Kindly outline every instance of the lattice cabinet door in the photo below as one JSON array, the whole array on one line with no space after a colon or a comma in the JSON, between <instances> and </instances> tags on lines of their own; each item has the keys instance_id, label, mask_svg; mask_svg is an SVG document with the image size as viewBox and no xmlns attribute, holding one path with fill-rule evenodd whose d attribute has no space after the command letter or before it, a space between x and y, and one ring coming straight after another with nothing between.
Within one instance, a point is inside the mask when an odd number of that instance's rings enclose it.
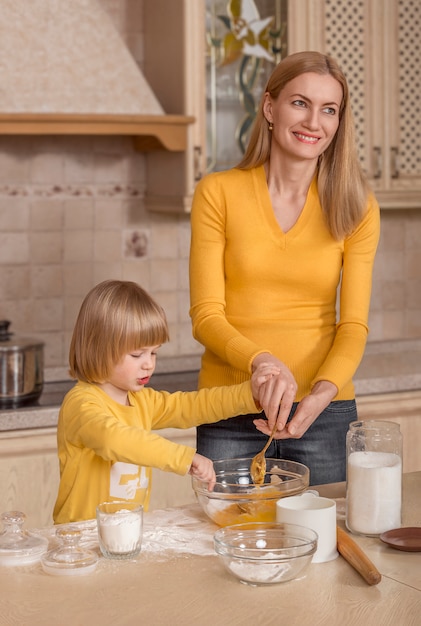
<instances>
[{"instance_id":1,"label":"lattice cabinet door","mask_svg":"<svg viewBox=\"0 0 421 626\"><path fill-rule=\"evenodd\" d=\"M420 52L421 0L324 0L324 50L339 60L349 80L359 145L360 157L382 207L400 208L421 206L421 56Z\"/></svg>"}]
</instances>

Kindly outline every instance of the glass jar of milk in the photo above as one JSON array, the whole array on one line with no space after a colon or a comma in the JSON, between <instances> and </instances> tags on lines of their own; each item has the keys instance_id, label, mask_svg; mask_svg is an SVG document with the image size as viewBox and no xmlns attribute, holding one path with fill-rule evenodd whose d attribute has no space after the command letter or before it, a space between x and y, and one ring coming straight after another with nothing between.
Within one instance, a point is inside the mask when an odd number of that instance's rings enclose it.
<instances>
[{"instance_id":1,"label":"glass jar of milk","mask_svg":"<svg viewBox=\"0 0 421 626\"><path fill-rule=\"evenodd\" d=\"M402 480L402 437L399 424L392 422L372 420L352 422L349 427L346 444L347 452L346 513L346 526L352 533L375 536L384 532L401 526Z\"/></svg>"}]
</instances>

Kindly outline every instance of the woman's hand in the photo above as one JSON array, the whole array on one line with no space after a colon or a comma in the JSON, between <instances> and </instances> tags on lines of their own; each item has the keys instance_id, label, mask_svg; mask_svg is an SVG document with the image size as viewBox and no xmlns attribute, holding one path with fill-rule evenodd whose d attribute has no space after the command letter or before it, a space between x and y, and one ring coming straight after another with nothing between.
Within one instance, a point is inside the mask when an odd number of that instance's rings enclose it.
<instances>
[{"instance_id":1,"label":"woman's hand","mask_svg":"<svg viewBox=\"0 0 421 626\"><path fill-rule=\"evenodd\" d=\"M328 381L319 381L313 388L311 393L300 401L293 417L283 430L278 429L274 436L275 439L301 438L311 425L334 398L338 391L337 387L332 383ZM271 428L267 421L263 419L258 419L253 421L257 429L268 436L271 432Z\"/></svg>"},{"instance_id":2,"label":"woman's hand","mask_svg":"<svg viewBox=\"0 0 421 626\"><path fill-rule=\"evenodd\" d=\"M208 483L208 490L212 491L215 485L216 481L216 476L212 460L197 453L195 453L188 473Z\"/></svg>"},{"instance_id":3,"label":"woman's hand","mask_svg":"<svg viewBox=\"0 0 421 626\"><path fill-rule=\"evenodd\" d=\"M295 397L297 389L297 384L293 375L287 366L281 361L272 355L267 353L263 353L254 358L252 365L252 371L255 372L264 365L268 368L272 368L273 372L268 378L260 387L259 394L259 403L264 410L268 421L262 420L255 420L258 422L263 421L268 427L270 433L276 420L278 425L277 428L278 432L283 430L289 416Z\"/></svg>"}]
</instances>

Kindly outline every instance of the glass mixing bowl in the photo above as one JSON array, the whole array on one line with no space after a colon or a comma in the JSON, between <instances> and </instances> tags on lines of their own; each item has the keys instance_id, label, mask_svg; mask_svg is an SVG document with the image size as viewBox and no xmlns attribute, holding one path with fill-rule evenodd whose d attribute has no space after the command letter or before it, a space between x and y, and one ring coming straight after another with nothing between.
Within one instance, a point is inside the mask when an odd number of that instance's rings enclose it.
<instances>
[{"instance_id":1,"label":"glass mixing bowl","mask_svg":"<svg viewBox=\"0 0 421 626\"><path fill-rule=\"evenodd\" d=\"M252 585L264 585L280 583L301 577L312 559L317 547L317 533L310 529L297 525L282 523L252 523L235 525L219 529L214 536L214 547L223 564L228 571L242 582Z\"/></svg>"},{"instance_id":2,"label":"glass mixing bowl","mask_svg":"<svg viewBox=\"0 0 421 626\"><path fill-rule=\"evenodd\" d=\"M265 481L263 485L254 485L250 475L250 466L252 458L247 458L213 461L216 474L216 484L212 492L208 490L208 483L192 476L192 485L198 501L206 515L214 522L221 527L249 522L274 522L276 518L276 503L280 498L301 493L309 486L309 470L307 466L293 461L267 458Z\"/></svg>"}]
</instances>

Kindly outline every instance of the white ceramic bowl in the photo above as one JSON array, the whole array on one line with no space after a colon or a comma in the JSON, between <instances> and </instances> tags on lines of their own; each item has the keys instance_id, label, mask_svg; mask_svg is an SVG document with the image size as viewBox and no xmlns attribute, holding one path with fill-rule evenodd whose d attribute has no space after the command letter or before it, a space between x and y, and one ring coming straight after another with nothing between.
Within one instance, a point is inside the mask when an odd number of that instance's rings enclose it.
<instances>
[{"instance_id":1,"label":"white ceramic bowl","mask_svg":"<svg viewBox=\"0 0 421 626\"><path fill-rule=\"evenodd\" d=\"M202 509L213 522L222 527L230 525L251 522L276 522L276 503L280 498L297 494L302 492L309 486L309 469L304 465L293 461L266 458L266 470L265 483L260 486L253 484L250 474L251 458L214 461L217 482L213 491L209 492L207 482L202 481L195 477L192 478L192 485Z\"/></svg>"},{"instance_id":2,"label":"white ceramic bowl","mask_svg":"<svg viewBox=\"0 0 421 626\"><path fill-rule=\"evenodd\" d=\"M252 585L272 585L301 577L310 563L317 548L317 533L310 529L298 525L279 523L252 523L235 525L219 529L214 536L214 547L223 564L228 571L242 582Z\"/></svg>"}]
</instances>

